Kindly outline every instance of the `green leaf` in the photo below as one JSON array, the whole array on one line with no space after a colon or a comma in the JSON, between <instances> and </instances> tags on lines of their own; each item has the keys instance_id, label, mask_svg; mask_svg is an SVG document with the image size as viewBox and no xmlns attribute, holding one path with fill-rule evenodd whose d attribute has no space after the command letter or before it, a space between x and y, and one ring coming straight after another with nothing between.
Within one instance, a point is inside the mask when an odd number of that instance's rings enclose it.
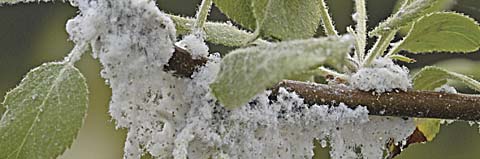
<instances>
[{"instance_id":1,"label":"green leaf","mask_svg":"<svg viewBox=\"0 0 480 159\"><path fill-rule=\"evenodd\" d=\"M216 44L235 47L244 46L248 40L254 35L251 33L249 33L243 30L240 30L231 24L215 22L206 22L204 26L206 37L206 41ZM176 30L177 35L186 35L191 33L192 26L195 22L195 19L182 17L173 15L169 15L169 16L175 24ZM253 42L259 44L266 44L269 42L259 39Z\"/></svg>"},{"instance_id":2,"label":"green leaf","mask_svg":"<svg viewBox=\"0 0 480 159\"><path fill-rule=\"evenodd\" d=\"M466 77L466 76L444 70L440 68L432 66L427 66L417 73L413 78L413 85L415 90L433 91L434 89L446 84L448 79L459 79ZM414 118L415 123L417 128L422 134L426 139L428 141L432 141L440 131L440 120L438 119L418 118Z\"/></svg>"},{"instance_id":3,"label":"green leaf","mask_svg":"<svg viewBox=\"0 0 480 159\"><path fill-rule=\"evenodd\" d=\"M480 91L480 82L477 81L467 76L453 72L451 72L441 68L433 66L427 66L414 75L413 80L413 85L414 89L419 90L432 90L441 86L447 83L447 80L456 80L461 82L465 84L472 89L477 90L475 91Z\"/></svg>"},{"instance_id":4,"label":"green leaf","mask_svg":"<svg viewBox=\"0 0 480 159\"><path fill-rule=\"evenodd\" d=\"M412 0L396 0L396 2L392 11L392 13L397 13L400 9L402 6L410 4L410 3L414 1Z\"/></svg>"},{"instance_id":5,"label":"green leaf","mask_svg":"<svg viewBox=\"0 0 480 159\"><path fill-rule=\"evenodd\" d=\"M428 141L432 141L439 132L440 130L440 120L438 119L415 118L414 118L415 123L417 128L427 140ZM422 79L416 79L419 78L418 74L414 76L414 89L419 90L427 90L431 91L447 83L446 79L435 80L435 78L432 83L434 83L429 87L420 87ZM426 77L422 77L426 79L428 78Z\"/></svg>"},{"instance_id":6,"label":"green leaf","mask_svg":"<svg viewBox=\"0 0 480 159\"><path fill-rule=\"evenodd\" d=\"M0 103L0 114L3 114L5 112L5 108L4 108L3 104ZM0 119L1 117L3 115L0 115Z\"/></svg>"},{"instance_id":7,"label":"green leaf","mask_svg":"<svg viewBox=\"0 0 480 159\"><path fill-rule=\"evenodd\" d=\"M427 8L425 13L431 13L444 10L449 8L453 6L454 3L455 5L455 0L436 0L435 4L432 6ZM397 1L392 12L395 13L399 11L403 4L410 4L415 1L413 0L397 0Z\"/></svg>"},{"instance_id":8,"label":"green leaf","mask_svg":"<svg viewBox=\"0 0 480 159\"><path fill-rule=\"evenodd\" d=\"M428 15L422 18L414 24L412 31L408 34L400 45L398 49L406 50L412 53L420 53L437 51L456 52L472 52L478 50L480 47L480 26L472 19L464 15L456 13L439 12Z\"/></svg>"},{"instance_id":9,"label":"green leaf","mask_svg":"<svg viewBox=\"0 0 480 159\"><path fill-rule=\"evenodd\" d=\"M416 60L408 57L406 56L395 54L397 55L390 55L389 57L392 59L397 60L408 63L412 63L416 62Z\"/></svg>"},{"instance_id":10,"label":"green leaf","mask_svg":"<svg viewBox=\"0 0 480 159\"><path fill-rule=\"evenodd\" d=\"M480 78L480 66L480 62L468 59L460 58L456 58L458 59L452 59L441 61L437 63L433 64L433 66L443 68L449 71L454 72L465 75L474 79L478 81ZM456 80L450 80L445 84L447 84L463 91L473 92L471 91L473 90L468 90L467 86L461 82ZM417 73L419 70L416 71L414 70L411 71Z\"/></svg>"},{"instance_id":11,"label":"green leaf","mask_svg":"<svg viewBox=\"0 0 480 159\"><path fill-rule=\"evenodd\" d=\"M434 119L418 118L414 118L414 121L418 130L424 135L428 142L433 140L440 130L440 120L438 119Z\"/></svg>"},{"instance_id":12,"label":"green leaf","mask_svg":"<svg viewBox=\"0 0 480 159\"><path fill-rule=\"evenodd\" d=\"M447 79L451 79L459 81L463 83L472 83L467 85L474 89L478 90L480 86L478 82L463 75L444 70L438 67L434 67L430 66L423 69L416 74L413 78L414 85L414 89L419 90L424 90L431 91L447 83ZM425 137L428 141L432 141L436 135L440 130L440 119L435 119L415 118L415 121L417 128ZM463 59L447 60L437 64L435 64L447 67L451 70L461 71L462 72L472 74L476 74L478 71L478 64L472 61L467 60ZM476 87L473 85L477 85ZM463 82L468 81L470 82Z\"/></svg>"},{"instance_id":13,"label":"green leaf","mask_svg":"<svg viewBox=\"0 0 480 159\"><path fill-rule=\"evenodd\" d=\"M258 29L262 35L281 39L299 39L312 37L315 33L320 23L321 16L320 15L320 4L318 0L239 0L235 1L229 0L214 0L215 5L225 14L231 19L248 29ZM258 23L260 26L256 27Z\"/></svg>"},{"instance_id":14,"label":"green leaf","mask_svg":"<svg viewBox=\"0 0 480 159\"><path fill-rule=\"evenodd\" d=\"M4 103L7 110L0 121L0 158L5 159L48 158L55 158L65 151L72 143L83 123L87 108L88 97L88 93L85 79L79 71L71 64L57 63L46 63L30 71L16 88L7 93Z\"/></svg>"},{"instance_id":15,"label":"green leaf","mask_svg":"<svg viewBox=\"0 0 480 159\"><path fill-rule=\"evenodd\" d=\"M397 30L401 28L402 27L406 26L417 20L424 15L428 14L429 9L438 5L442 0L417 0L405 6L402 10L398 11L393 15L383 22L382 22L373 30L369 33L372 36L377 36L384 35L393 30Z\"/></svg>"},{"instance_id":16,"label":"green leaf","mask_svg":"<svg viewBox=\"0 0 480 159\"><path fill-rule=\"evenodd\" d=\"M253 12L252 4L252 0L214 0L215 5L228 17L234 21L238 23L244 27L252 30L256 28L256 21Z\"/></svg>"},{"instance_id":17,"label":"green leaf","mask_svg":"<svg viewBox=\"0 0 480 159\"><path fill-rule=\"evenodd\" d=\"M424 11L424 14L428 14L440 11L443 11L448 9L452 7L456 2L456 0L438 0L438 2L434 5L428 8ZM407 25L403 27L401 27L399 31L400 35L404 36L408 34L412 27L414 22L412 22ZM398 0L394 8L393 13L396 13L404 3L409 4L413 2L413 0Z\"/></svg>"},{"instance_id":18,"label":"green leaf","mask_svg":"<svg viewBox=\"0 0 480 159\"><path fill-rule=\"evenodd\" d=\"M287 79L303 73L308 70L317 68L321 65L328 65L337 68L342 66L354 40L349 36L342 37L334 37L314 39L289 41L277 43L269 45L238 49L233 51L223 58L220 71L215 81L210 86L214 94L220 102L228 108L232 109L247 103L252 97L284 79Z\"/></svg>"},{"instance_id":19,"label":"green leaf","mask_svg":"<svg viewBox=\"0 0 480 159\"><path fill-rule=\"evenodd\" d=\"M257 29L262 34L266 36L271 36L280 39L299 39L312 37L315 33L320 23L321 17L320 8L320 4L318 0L253 0L253 12L258 25Z\"/></svg>"},{"instance_id":20,"label":"green leaf","mask_svg":"<svg viewBox=\"0 0 480 159\"><path fill-rule=\"evenodd\" d=\"M473 77L475 79L480 79L480 68L480 61L475 61L474 59L470 59L458 58L456 59L451 59L439 62L434 64L434 65L438 67L445 68L450 71L455 72Z\"/></svg>"}]
</instances>

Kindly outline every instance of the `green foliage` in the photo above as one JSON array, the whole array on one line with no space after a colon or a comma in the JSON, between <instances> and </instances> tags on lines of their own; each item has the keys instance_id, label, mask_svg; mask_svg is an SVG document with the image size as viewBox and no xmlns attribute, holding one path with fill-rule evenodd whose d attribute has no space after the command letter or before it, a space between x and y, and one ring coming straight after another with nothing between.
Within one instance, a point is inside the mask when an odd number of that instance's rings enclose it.
<instances>
[{"instance_id":1,"label":"green foliage","mask_svg":"<svg viewBox=\"0 0 480 159\"><path fill-rule=\"evenodd\" d=\"M447 83L447 80L456 80L461 82L465 84L469 87L477 91L480 91L480 82L477 81L467 76L446 70L438 67L432 66L427 66L414 75L413 79L413 83L414 89L419 90L432 90L441 86Z\"/></svg>"},{"instance_id":2,"label":"green foliage","mask_svg":"<svg viewBox=\"0 0 480 159\"><path fill-rule=\"evenodd\" d=\"M245 45L245 41L246 42L254 35L246 31L240 30L234 26L225 23L213 22L207 22L204 26L206 36L206 40L212 43L217 44L228 46L237 47ZM176 33L179 35L186 35L191 33L192 29L191 24L195 24L195 19L189 18L179 17L181 16L170 15L170 19L171 18L175 24L176 28ZM253 43L260 44L266 44L269 42L262 40L257 40Z\"/></svg>"},{"instance_id":3,"label":"green foliage","mask_svg":"<svg viewBox=\"0 0 480 159\"><path fill-rule=\"evenodd\" d=\"M455 72L473 77L475 79L480 79L480 68L480 63L479 61L475 61L470 59L459 58L457 59L451 59L439 62L434 64L435 66L443 68L450 71ZM451 84L451 82L448 83Z\"/></svg>"},{"instance_id":4,"label":"green foliage","mask_svg":"<svg viewBox=\"0 0 480 159\"><path fill-rule=\"evenodd\" d=\"M229 1L231 0L214 0L215 4L230 18L236 22L249 29L255 28L261 34L268 37L272 37L280 39L298 39L311 37L315 34L316 30L320 23L320 8L318 0L253 0Z\"/></svg>"},{"instance_id":5,"label":"green foliage","mask_svg":"<svg viewBox=\"0 0 480 159\"><path fill-rule=\"evenodd\" d=\"M455 0L437 0L439 1L432 6L433 7L428 8L425 10L425 14L441 11L445 10L451 7L452 5L452 4L456 3ZM405 4L409 4L413 2L413 0L398 0L394 7L393 12L394 13L395 13ZM408 33L413 26L413 23L415 22L412 22L406 26L400 28L399 33L404 36L404 35L408 34Z\"/></svg>"},{"instance_id":6,"label":"green foliage","mask_svg":"<svg viewBox=\"0 0 480 159\"><path fill-rule=\"evenodd\" d=\"M312 37L315 33L320 23L320 9L318 0L253 0L253 11L258 25L257 28L261 34L281 39L299 39Z\"/></svg>"},{"instance_id":7,"label":"green foliage","mask_svg":"<svg viewBox=\"0 0 480 159\"><path fill-rule=\"evenodd\" d=\"M256 21L253 13L252 2L254 0L214 0L215 5L228 17L232 20L238 23L244 27L251 30L254 30L256 26Z\"/></svg>"},{"instance_id":8,"label":"green foliage","mask_svg":"<svg viewBox=\"0 0 480 159\"><path fill-rule=\"evenodd\" d=\"M412 30L398 47L399 49L406 50L412 53L420 53L437 51L456 52L470 52L478 50L480 47L480 26L472 19L464 15L456 13L438 12L440 13L435 13L425 16L415 23Z\"/></svg>"},{"instance_id":9,"label":"green foliage","mask_svg":"<svg viewBox=\"0 0 480 159\"><path fill-rule=\"evenodd\" d=\"M419 118L415 118L415 121L414 119L417 129L423 134L427 140L428 141L432 141L439 132L440 130L440 120L438 119L431 119Z\"/></svg>"},{"instance_id":10,"label":"green foliage","mask_svg":"<svg viewBox=\"0 0 480 159\"><path fill-rule=\"evenodd\" d=\"M350 38L331 37L325 38L282 42L269 45L238 49L233 51L223 58L221 65L221 69L216 80L211 86L213 93L222 104L229 108L235 108L244 104L250 100L255 95L270 87L284 79L300 74L304 71L316 68L321 65L328 65L339 68L343 64L353 42Z\"/></svg>"},{"instance_id":11,"label":"green foliage","mask_svg":"<svg viewBox=\"0 0 480 159\"><path fill-rule=\"evenodd\" d=\"M392 13L397 13L400 9L401 8L406 5L411 3L412 2L414 1L412 0L396 0L396 2L392 11Z\"/></svg>"},{"instance_id":12,"label":"green foliage","mask_svg":"<svg viewBox=\"0 0 480 159\"><path fill-rule=\"evenodd\" d=\"M437 0L437 2L432 6L426 9L425 10L426 13L431 13L444 10L447 9L452 6L455 2L454 0ZM394 13L398 12L403 5L407 4L408 5L415 1L413 0L397 0L397 1L394 7L393 12Z\"/></svg>"},{"instance_id":13,"label":"green foliage","mask_svg":"<svg viewBox=\"0 0 480 159\"><path fill-rule=\"evenodd\" d=\"M440 120L438 119L418 118L414 118L415 123L417 128L422 134L426 139L428 141L432 141L440 131ZM441 79L437 82L431 82L433 83L437 83L432 86L428 88L423 88L425 87L421 85L424 83L418 81L423 81L416 78L421 78L421 76L417 76L418 74L414 77L413 81L414 89L419 90L425 90L432 91L436 88L440 87L442 85L446 84L446 79ZM427 73L426 77L424 76L423 78L432 78ZM433 78L432 77L433 81L439 80Z\"/></svg>"},{"instance_id":14,"label":"green foliage","mask_svg":"<svg viewBox=\"0 0 480 159\"><path fill-rule=\"evenodd\" d=\"M428 14L428 9L437 6L440 1L442 0L418 0L406 5L400 10L383 22L379 24L376 28L369 33L369 34L373 36L373 35L378 36L387 34L389 32L397 30L415 21L421 17L427 14Z\"/></svg>"},{"instance_id":15,"label":"green foliage","mask_svg":"<svg viewBox=\"0 0 480 159\"><path fill-rule=\"evenodd\" d=\"M392 59L397 60L408 63L412 63L416 62L416 60L408 57L406 56L396 54L394 55L388 56Z\"/></svg>"},{"instance_id":16,"label":"green foliage","mask_svg":"<svg viewBox=\"0 0 480 159\"><path fill-rule=\"evenodd\" d=\"M322 26L324 30L324 33L329 36L335 36L338 34L333 23L328 11L328 8L325 2L325 0L319 0L320 11L322 23Z\"/></svg>"},{"instance_id":17,"label":"green foliage","mask_svg":"<svg viewBox=\"0 0 480 159\"><path fill-rule=\"evenodd\" d=\"M480 82L479 82L464 75L448 71L438 67L432 66L427 66L413 76L413 86L415 90L420 90L431 91L447 83L447 80L456 80L461 82L465 84L471 88L480 91ZM436 135L440 130L440 123L439 119L422 119L416 118L415 121L417 127L422 134L426 137L427 141L431 141Z\"/></svg>"},{"instance_id":18,"label":"green foliage","mask_svg":"<svg viewBox=\"0 0 480 159\"><path fill-rule=\"evenodd\" d=\"M362 61L365 55L365 51L367 36L367 24L366 26L367 21L367 17L365 0L356 0L355 3L355 12L353 16L357 24L356 25L355 32L350 28L347 29L350 33L354 35L355 39L355 51L356 51L354 56L358 61Z\"/></svg>"},{"instance_id":19,"label":"green foliage","mask_svg":"<svg viewBox=\"0 0 480 159\"><path fill-rule=\"evenodd\" d=\"M376 27L370 34L379 38L364 60L367 31L365 0L357 0L355 9L358 16L355 31L351 28L346 29L355 39L356 54L353 60L347 61L347 57L354 42L349 36L338 36L324 0L213 0L216 6L232 20L255 33L247 32L227 23L205 22L212 1L206 1L198 20L173 15L169 15L176 25L177 35L186 35L192 33L192 25L205 31L205 39L211 43L234 47L244 47L251 40L260 36L281 40L293 40L273 43L258 38L253 41L256 46L238 49L231 52L222 59L220 72L215 80L210 86L218 101L230 109L244 105L256 95L285 79L310 80L316 75L330 75L348 80L348 76L320 66L326 65L340 70L354 68L344 72L353 73L360 67L368 67L371 62L386 51L398 30L404 29L409 31L408 35L390 50L388 57L405 62L414 62L415 60L405 56L393 54L401 50L417 53L441 51L448 52L471 52L480 49L480 27L473 19L459 13L437 12L446 8L454 0L399 0L394 9L394 14ZM0 121L0 158L55 158L71 145L81 126L86 113L88 91L84 77L72 64L81 57L81 52L69 63L47 63L29 72L19 85L7 94L3 104L6 109ZM476 91L480 91L480 82L464 75L448 71L438 67L430 66L424 68L413 77L413 89L429 91L446 84L448 80L460 81ZM430 142L440 130L439 119L415 119L417 128ZM330 36L316 39L312 38L322 19L326 34ZM12 4L22 2L38 2L51 0L0 0L0 4Z\"/></svg>"},{"instance_id":20,"label":"green foliage","mask_svg":"<svg viewBox=\"0 0 480 159\"><path fill-rule=\"evenodd\" d=\"M12 90L6 95L4 103L7 109L0 122L0 158L7 159L40 158L55 158L63 152L71 145L79 130L83 123L83 120L86 114L88 93L85 79L81 73L73 66L69 64L59 63L47 63L30 71L16 88Z\"/></svg>"}]
</instances>

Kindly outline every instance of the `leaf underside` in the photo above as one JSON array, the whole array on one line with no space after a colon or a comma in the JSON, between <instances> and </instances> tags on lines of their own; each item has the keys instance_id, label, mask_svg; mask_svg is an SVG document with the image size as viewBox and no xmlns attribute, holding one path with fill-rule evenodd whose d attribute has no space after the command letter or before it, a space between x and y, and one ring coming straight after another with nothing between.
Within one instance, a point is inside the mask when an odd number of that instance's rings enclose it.
<instances>
[{"instance_id":1,"label":"leaf underside","mask_svg":"<svg viewBox=\"0 0 480 159\"><path fill-rule=\"evenodd\" d=\"M321 20L320 5L318 0L253 0L253 12L259 26L260 33L266 36L271 36L282 40L311 38L315 34Z\"/></svg>"},{"instance_id":2,"label":"leaf underside","mask_svg":"<svg viewBox=\"0 0 480 159\"><path fill-rule=\"evenodd\" d=\"M16 88L7 93L4 103L7 110L0 121L0 158L4 159L43 158L55 158L66 150L72 143L83 123L83 120L86 114L88 97L86 82L81 73L73 66L69 64L57 63L46 63L30 71Z\"/></svg>"}]
</instances>

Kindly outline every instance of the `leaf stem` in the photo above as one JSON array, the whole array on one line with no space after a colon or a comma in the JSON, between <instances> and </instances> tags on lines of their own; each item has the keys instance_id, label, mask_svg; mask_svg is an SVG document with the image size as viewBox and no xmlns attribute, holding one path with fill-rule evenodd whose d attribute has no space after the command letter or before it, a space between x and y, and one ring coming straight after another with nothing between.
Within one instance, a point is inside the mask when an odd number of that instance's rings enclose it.
<instances>
[{"instance_id":1,"label":"leaf stem","mask_svg":"<svg viewBox=\"0 0 480 159\"><path fill-rule=\"evenodd\" d=\"M379 56L383 55L383 54L388 47L390 43L390 41L394 38L397 31L396 29L385 34L379 36L376 42L371 50L370 50L365 59L363 62L363 66L366 67L370 65L374 59L375 59Z\"/></svg>"},{"instance_id":2,"label":"leaf stem","mask_svg":"<svg viewBox=\"0 0 480 159\"><path fill-rule=\"evenodd\" d=\"M65 57L64 62L65 62L71 65L75 64L75 62L77 62L86 51L88 47L87 48L87 44L83 43L79 43L77 44L76 44L69 54Z\"/></svg>"},{"instance_id":3,"label":"leaf stem","mask_svg":"<svg viewBox=\"0 0 480 159\"><path fill-rule=\"evenodd\" d=\"M317 69L316 74L321 76L325 77L329 75L339 78L344 79L348 79L348 76L346 75L335 71L324 67L322 66Z\"/></svg>"},{"instance_id":4,"label":"leaf stem","mask_svg":"<svg viewBox=\"0 0 480 159\"><path fill-rule=\"evenodd\" d=\"M320 7L321 18L323 25L322 25L326 34L326 35L331 36L338 36L337 32L334 25L333 24L332 20L329 14L328 9L324 0L320 0L319 3L320 3L319 7Z\"/></svg>"},{"instance_id":5,"label":"leaf stem","mask_svg":"<svg viewBox=\"0 0 480 159\"><path fill-rule=\"evenodd\" d=\"M199 7L199 8L196 15L196 20L193 26L193 30L192 28L193 33L199 33L203 31L203 28L207 20L208 15L210 11L213 1L214 0L203 0Z\"/></svg>"},{"instance_id":6,"label":"leaf stem","mask_svg":"<svg viewBox=\"0 0 480 159\"><path fill-rule=\"evenodd\" d=\"M393 46L389 51L386 56L387 57L391 56L399 52L400 51L399 49L401 48L399 48L401 44L402 44L404 39L402 39L402 40L398 42L394 45ZM402 10L409 4L409 0L401 0L404 2L401 2L400 7L399 6L398 11L394 12L394 14L396 14ZM414 21L413 23L415 23Z\"/></svg>"},{"instance_id":7,"label":"leaf stem","mask_svg":"<svg viewBox=\"0 0 480 159\"><path fill-rule=\"evenodd\" d=\"M416 62L416 60L408 57L406 56L396 54L394 55L388 55L384 56L395 60L397 60L402 61L408 63L412 63Z\"/></svg>"},{"instance_id":8,"label":"leaf stem","mask_svg":"<svg viewBox=\"0 0 480 159\"><path fill-rule=\"evenodd\" d=\"M400 51L400 47L403 42L403 40L402 40L398 42L393 45L393 46L386 55L387 57L390 56L391 56L399 52Z\"/></svg>"},{"instance_id":9,"label":"leaf stem","mask_svg":"<svg viewBox=\"0 0 480 159\"><path fill-rule=\"evenodd\" d=\"M255 31L254 31L252 36L247 39L244 43L244 45L247 45L260 38L262 31L262 25L264 24L266 17L268 17L271 9L272 1L273 0L267 0L267 5L266 3L265 9L262 16L261 15L262 19L256 19L256 26ZM255 3L255 2L256 1L252 2ZM257 17L259 17L258 14ZM251 4L254 5L256 4Z\"/></svg>"},{"instance_id":10,"label":"leaf stem","mask_svg":"<svg viewBox=\"0 0 480 159\"><path fill-rule=\"evenodd\" d=\"M226 23L216 22L211 22L207 21L204 25L205 36L205 40L210 42L216 44L233 47L237 47L244 46L246 41L250 40L254 36L256 36L251 33L243 30L241 30L236 27ZM176 30L176 35L186 35L191 33L193 28L191 24L195 23L195 19L188 17L183 17L172 15L167 14L172 20L175 24ZM259 38L250 43L252 44L259 45L267 45L271 43L267 41Z\"/></svg>"},{"instance_id":11,"label":"leaf stem","mask_svg":"<svg viewBox=\"0 0 480 159\"><path fill-rule=\"evenodd\" d=\"M351 57L347 57L346 61L347 60L347 62L345 64L345 65L350 73L352 72L356 72L359 68L359 62L355 59Z\"/></svg>"},{"instance_id":12,"label":"leaf stem","mask_svg":"<svg viewBox=\"0 0 480 159\"><path fill-rule=\"evenodd\" d=\"M366 23L367 21L367 13L365 4L365 0L355 0L355 8L356 12L353 17L356 22L357 22L356 29L356 42L355 40L356 46L356 56L358 59L358 61L363 61L364 55L365 57L365 52L367 29Z\"/></svg>"}]
</instances>

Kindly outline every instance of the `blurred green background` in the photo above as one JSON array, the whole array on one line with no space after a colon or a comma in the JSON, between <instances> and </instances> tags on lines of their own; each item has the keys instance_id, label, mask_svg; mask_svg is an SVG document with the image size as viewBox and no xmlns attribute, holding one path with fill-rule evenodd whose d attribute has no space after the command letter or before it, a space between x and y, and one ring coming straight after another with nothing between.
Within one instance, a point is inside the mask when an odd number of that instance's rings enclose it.
<instances>
[{"instance_id":1,"label":"blurred green background","mask_svg":"<svg viewBox=\"0 0 480 159\"><path fill-rule=\"evenodd\" d=\"M2 96L9 90L15 87L26 73L31 69L45 62L62 60L72 47L65 30L65 22L76 15L77 9L59 1L51 3L36 3L12 5L6 5L0 8L0 92ZM72 147L59 158L70 159L122 159L125 130L116 130L114 124L108 113L110 90L99 75L100 67L99 63L87 54L76 64L87 79L90 92L90 102L87 119ZM467 159L480 158L480 134L477 126L470 126L465 122L456 122L449 125L443 125L441 132L434 141L427 144L420 144L412 145L397 158L405 159L422 159L426 158L447 159ZM448 69L468 74L480 80L480 56L478 52L471 54L458 54L454 57L449 54L421 55L411 56L419 62L406 65L411 68L417 68L421 66L436 64L444 66ZM353 24L351 17L353 4L351 0L328 0L338 31L345 34L345 27ZM159 8L168 13L193 16L200 0L157 0ZM374 27L377 23L389 15L396 0L367 0L370 28ZM458 0L456 5L451 9L469 15L480 22L480 0ZM222 21L228 20L214 7L209 20ZM212 46L212 51L227 52L229 48L217 46ZM322 153L318 158L328 158L327 150ZM463 92L473 92L467 89L462 89ZM437 63L446 60L451 60L448 62Z\"/></svg>"}]
</instances>

